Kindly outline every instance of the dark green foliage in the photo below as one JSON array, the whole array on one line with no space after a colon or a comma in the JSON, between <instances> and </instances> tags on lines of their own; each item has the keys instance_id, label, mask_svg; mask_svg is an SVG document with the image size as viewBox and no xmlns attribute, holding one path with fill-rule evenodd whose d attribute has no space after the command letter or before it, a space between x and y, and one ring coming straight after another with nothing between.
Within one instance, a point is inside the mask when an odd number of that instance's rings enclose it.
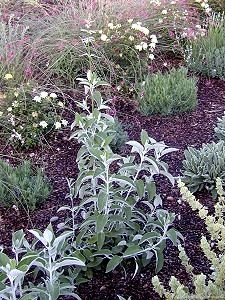
<instances>
[{"instance_id":1,"label":"dark green foliage","mask_svg":"<svg viewBox=\"0 0 225 300\"><path fill-rule=\"evenodd\" d=\"M159 72L153 75L148 75L138 89L139 91L139 103L141 112L145 115L158 114L167 115L179 113L192 110L196 107L197 103L197 93L196 78L187 78L187 69L182 67L178 69L171 69L169 73L163 74Z\"/></svg>"},{"instance_id":2,"label":"dark green foliage","mask_svg":"<svg viewBox=\"0 0 225 300\"><path fill-rule=\"evenodd\" d=\"M206 36L200 37L195 40L188 46L187 51L186 60L188 68L197 73L200 73L209 77L221 78L225 78L225 26L224 17L218 16L215 15L209 26L209 28Z\"/></svg>"},{"instance_id":3,"label":"dark green foliage","mask_svg":"<svg viewBox=\"0 0 225 300\"><path fill-rule=\"evenodd\" d=\"M110 144L110 146L113 151L113 152L117 152L121 150L121 149L125 144L128 140L128 135L125 129L125 126L117 119L115 119L114 128L115 131L113 140L112 141Z\"/></svg>"},{"instance_id":4,"label":"dark green foliage","mask_svg":"<svg viewBox=\"0 0 225 300\"><path fill-rule=\"evenodd\" d=\"M213 196L216 196L216 178L221 178L222 182L225 182L225 142L221 141L217 143L213 142L209 144L203 144L202 148L198 150L192 147L188 147L188 149L184 151L185 159L183 162L183 173L184 177L183 180L187 185L191 192L200 191L205 188L211 191Z\"/></svg>"},{"instance_id":5,"label":"dark green foliage","mask_svg":"<svg viewBox=\"0 0 225 300\"><path fill-rule=\"evenodd\" d=\"M27 210L34 210L38 204L46 199L49 195L51 190L49 185L44 178L42 170L39 168L35 171L33 170L30 161L25 161L20 166L14 167L2 160L0 160L0 204L6 207L11 207L12 205L16 205L16 207L21 207Z\"/></svg>"}]
</instances>

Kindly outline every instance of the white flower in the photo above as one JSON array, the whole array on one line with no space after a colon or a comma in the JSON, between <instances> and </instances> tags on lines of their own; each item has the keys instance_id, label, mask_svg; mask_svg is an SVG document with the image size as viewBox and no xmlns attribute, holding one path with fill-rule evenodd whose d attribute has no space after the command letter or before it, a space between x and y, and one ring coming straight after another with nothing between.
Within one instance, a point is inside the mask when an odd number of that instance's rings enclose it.
<instances>
[{"instance_id":1,"label":"white flower","mask_svg":"<svg viewBox=\"0 0 225 300\"><path fill-rule=\"evenodd\" d=\"M0 117L4 114L2 113L4 112L0 111Z\"/></svg>"},{"instance_id":2,"label":"white flower","mask_svg":"<svg viewBox=\"0 0 225 300\"><path fill-rule=\"evenodd\" d=\"M48 93L44 91L40 93L40 97L43 98L44 98L48 97Z\"/></svg>"},{"instance_id":3,"label":"white flower","mask_svg":"<svg viewBox=\"0 0 225 300\"><path fill-rule=\"evenodd\" d=\"M58 106L62 107L63 109L64 105L62 101L60 101L56 104L58 104Z\"/></svg>"},{"instance_id":4,"label":"white flower","mask_svg":"<svg viewBox=\"0 0 225 300\"><path fill-rule=\"evenodd\" d=\"M18 107L18 101L14 101L12 104L13 107Z\"/></svg>"},{"instance_id":5,"label":"white flower","mask_svg":"<svg viewBox=\"0 0 225 300\"><path fill-rule=\"evenodd\" d=\"M135 49L141 51L142 51L142 45L135 45Z\"/></svg>"},{"instance_id":6,"label":"white flower","mask_svg":"<svg viewBox=\"0 0 225 300\"><path fill-rule=\"evenodd\" d=\"M156 35L155 36L154 34L150 36L151 42L152 43L158 43L158 41Z\"/></svg>"},{"instance_id":7,"label":"white flower","mask_svg":"<svg viewBox=\"0 0 225 300\"><path fill-rule=\"evenodd\" d=\"M149 44L149 46L150 48L155 49L156 44L152 42Z\"/></svg>"},{"instance_id":8,"label":"white flower","mask_svg":"<svg viewBox=\"0 0 225 300\"><path fill-rule=\"evenodd\" d=\"M106 41L107 39L107 35L103 34L102 33L100 38L102 41Z\"/></svg>"},{"instance_id":9,"label":"white flower","mask_svg":"<svg viewBox=\"0 0 225 300\"><path fill-rule=\"evenodd\" d=\"M64 119L62 119L61 122L63 126L67 126L68 125L68 121Z\"/></svg>"},{"instance_id":10,"label":"white flower","mask_svg":"<svg viewBox=\"0 0 225 300\"><path fill-rule=\"evenodd\" d=\"M164 15L166 15L167 14L167 10L163 10L162 13Z\"/></svg>"},{"instance_id":11,"label":"white flower","mask_svg":"<svg viewBox=\"0 0 225 300\"><path fill-rule=\"evenodd\" d=\"M36 112L32 112L32 117L34 117L34 118L38 117L38 113L35 111Z\"/></svg>"},{"instance_id":12,"label":"white flower","mask_svg":"<svg viewBox=\"0 0 225 300\"><path fill-rule=\"evenodd\" d=\"M48 96L53 99L57 98L57 95L54 93L52 93Z\"/></svg>"},{"instance_id":13,"label":"white flower","mask_svg":"<svg viewBox=\"0 0 225 300\"><path fill-rule=\"evenodd\" d=\"M141 42L142 48L144 50L146 50L148 47L147 43L145 42Z\"/></svg>"},{"instance_id":14,"label":"white flower","mask_svg":"<svg viewBox=\"0 0 225 300\"><path fill-rule=\"evenodd\" d=\"M154 54L150 54L149 57L149 59L153 60L154 58Z\"/></svg>"},{"instance_id":15,"label":"white flower","mask_svg":"<svg viewBox=\"0 0 225 300\"><path fill-rule=\"evenodd\" d=\"M108 27L111 29L114 29L114 27L113 23L108 23Z\"/></svg>"},{"instance_id":16,"label":"white flower","mask_svg":"<svg viewBox=\"0 0 225 300\"><path fill-rule=\"evenodd\" d=\"M48 125L46 121L42 121L38 124L43 128L46 128Z\"/></svg>"},{"instance_id":17,"label":"white flower","mask_svg":"<svg viewBox=\"0 0 225 300\"><path fill-rule=\"evenodd\" d=\"M11 112L12 111L12 107L8 107L7 110L9 112Z\"/></svg>"},{"instance_id":18,"label":"white flower","mask_svg":"<svg viewBox=\"0 0 225 300\"><path fill-rule=\"evenodd\" d=\"M133 36L129 36L128 40L129 39L131 41L135 40L134 39L134 37Z\"/></svg>"},{"instance_id":19,"label":"white flower","mask_svg":"<svg viewBox=\"0 0 225 300\"><path fill-rule=\"evenodd\" d=\"M128 19L127 21L128 23L132 23L133 21L133 19Z\"/></svg>"},{"instance_id":20,"label":"white flower","mask_svg":"<svg viewBox=\"0 0 225 300\"><path fill-rule=\"evenodd\" d=\"M35 101L39 103L42 101L40 96L36 96L32 99Z\"/></svg>"},{"instance_id":21,"label":"white flower","mask_svg":"<svg viewBox=\"0 0 225 300\"><path fill-rule=\"evenodd\" d=\"M55 122L54 126L55 124L55 129L60 129L61 127L61 123L57 121L58 122Z\"/></svg>"},{"instance_id":22,"label":"white flower","mask_svg":"<svg viewBox=\"0 0 225 300\"><path fill-rule=\"evenodd\" d=\"M142 31L145 35L149 35L149 29L145 27L141 27L141 33Z\"/></svg>"}]
</instances>

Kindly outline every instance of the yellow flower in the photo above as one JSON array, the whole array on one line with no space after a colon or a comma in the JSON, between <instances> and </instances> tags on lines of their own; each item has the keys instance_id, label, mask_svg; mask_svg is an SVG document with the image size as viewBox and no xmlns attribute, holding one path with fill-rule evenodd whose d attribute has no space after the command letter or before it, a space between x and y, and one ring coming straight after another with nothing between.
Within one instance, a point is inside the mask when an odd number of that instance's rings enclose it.
<instances>
[{"instance_id":1,"label":"yellow flower","mask_svg":"<svg viewBox=\"0 0 225 300\"><path fill-rule=\"evenodd\" d=\"M7 73L4 78L7 80L12 79L13 78L12 74L8 73Z\"/></svg>"}]
</instances>

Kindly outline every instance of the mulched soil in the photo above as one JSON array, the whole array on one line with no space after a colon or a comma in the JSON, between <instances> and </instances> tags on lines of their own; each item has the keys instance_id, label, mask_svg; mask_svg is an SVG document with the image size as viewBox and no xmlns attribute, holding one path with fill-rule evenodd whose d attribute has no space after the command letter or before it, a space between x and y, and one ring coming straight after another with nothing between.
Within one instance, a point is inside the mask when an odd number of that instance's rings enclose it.
<instances>
[{"instance_id":1,"label":"mulched soil","mask_svg":"<svg viewBox=\"0 0 225 300\"><path fill-rule=\"evenodd\" d=\"M195 111L178 115L164 117L157 115L148 117L140 115L132 101L115 95L112 100L117 116L122 122L126 124L130 139L139 139L141 129L145 129L154 138L159 141L164 141L168 146L176 147L178 151L167 156L166 160L169 165L169 170L174 176L178 176L182 167L183 153L188 146L201 147L202 143L207 143L214 140L214 128L217 118L222 116L225 109L225 82L222 80L199 78L198 85L198 94L199 104ZM44 167L47 175L53 187L53 192L47 201L35 212L30 213L29 218L26 213L12 209L6 209L0 208L0 243L10 250L12 232L22 228L26 230L32 227L42 229L46 227L51 217L59 216L58 222L64 218L63 214L57 214L57 209L66 203L65 196L68 191L66 177L75 178L77 173L76 156L79 146L73 141L68 140L70 132L64 131L56 134L48 140L48 144L34 150L21 153L17 153L11 148L2 146L1 155L12 162L18 163L13 157L28 158L32 160L34 164ZM161 299L152 290L151 279L154 274L154 262L133 278L134 267L131 263L125 273L122 268L108 274L97 272L91 281L79 286L78 293L82 299L92 300L109 299L117 299L117 295L133 299ZM177 187L173 187L163 179L159 178L158 189L163 198L164 207L171 211L176 213L175 227L183 234L186 251L197 273L203 272L210 273L209 266L199 247L200 236L205 232L204 224L186 204L178 204L179 194ZM177 249L169 244L165 254L165 264L159 275L160 279L167 285L171 275L177 276L181 282L190 285L190 281L177 256ZM212 209L213 201L209 194L202 192L196 196L206 205ZM124 148L124 154L129 150Z\"/></svg>"}]
</instances>

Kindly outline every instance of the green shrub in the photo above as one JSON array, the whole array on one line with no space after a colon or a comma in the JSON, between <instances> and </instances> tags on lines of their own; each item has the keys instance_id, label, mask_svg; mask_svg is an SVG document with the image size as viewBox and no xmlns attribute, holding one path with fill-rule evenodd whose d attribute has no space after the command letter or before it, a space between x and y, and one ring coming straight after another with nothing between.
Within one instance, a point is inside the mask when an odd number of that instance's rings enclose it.
<instances>
[{"instance_id":1,"label":"green shrub","mask_svg":"<svg viewBox=\"0 0 225 300\"><path fill-rule=\"evenodd\" d=\"M217 143L213 142L209 144L203 144L202 148L198 150L192 147L188 147L188 149L184 151L185 159L183 162L183 173L184 177L183 180L187 185L191 192L201 191L204 188L212 192L212 196L216 196L216 178L219 176L224 183L225 177L225 142L221 141Z\"/></svg>"},{"instance_id":2,"label":"green shrub","mask_svg":"<svg viewBox=\"0 0 225 300\"><path fill-rule=\"evenodd\" d=\"M23 208L26 210L34 210L38 204L44 201L49 196L51 189L49 184L44 177L42 170L39 168L35 171L33 170L30 161L24 161L20 166L14 167L2 160L0 160L0 204L5 207L10 207L14 205L18 208Z\"/></svg>"},{"instance_id":3,"label":"green shrub","mask_svg":"<svg viewBox=\"0 0 225 300\"><path fill-rule=\"evenodd\" d=\"M114 126L114 135L113 139L110 144L111 149L115 152L120 151L128 140L128 135L125 129L126 127L117 119L115 119Z\"/></svg>"},{"instance_id":4,"label":"green shrub","mask_svg":"<svg viewBox=\"0 0 225 300\"><path fill-rule=\"evenodd\" d=\"M41 141L45 134L49 133L55 129L60 129L67 125L68 121L61 119L62 110L64 105L62 101L59 101L57 95L54 93L49 93L45 91L39 92L33 90L32 83L28 81L19 85L15 84L13 74L7 73L4 78L4 82L5 84L3 88L2 98L0 101L0 116L1 136L9 143L18 147L31 147L37 145Z\"/></svg>"},{"instance_id":5,"label":"green shrub","mask_svg":"<svg viewBox=\"0 0 225 300\"><path fill-rule=\"evenodd\" d=\"M191 43L187 48L187 52L185 58L188 68L196 73L200 73L207 76L212 77L225 78L225 23L224 16L220 16L214 15L213 19L210 21L208 30L206 36L199 37L191 42Z\"/></svg>"},{"instance_id":6,"label":"green shrub","mask_svg":"<svg viewBox=\"0 0 225 300\"><path fill-rule=\"evenodd\" d=\"M219 197L218 201L215 205L215 211L213 215L209 215L207 207L205 207L197 200L195 198L182 183L179 183L180 190L182 195L182 199L190 205L193 211L197 211L200 218L205 222L208 233L207 236L202 236L200 245L203 252L210 263L212 272L211 274L196 274L192 265L191 265L183 247L179 246L180 253L179 257L182 263L190 277L194 288L192 291L186 286L181 283L176 277L172 276L169 282L170 290L164 288L163 284L161 284L157 276L153 277L152 282L155 289L162 298L168 300L175 300L206 299L213 300L225 298L225 288L224 284L225 280L225 274L224 270L225 266L225 230L224 207L224 193L220 179L217 179L217 189Z\"/></svg>"},{"instance_id":7,"label":"green shrub","mask_svg":"<svg viewBox=\"0 0 225 300\"><path fill-rule=\"evenodd\" d=\"M138 87L139 101L140 110L144 115L159 114L166 115L179 113L192 110L196 107L197 103L197 93L196 78L187 78L187 69L183 68L176 69L171 69L168 73L164 74L160 72L155 74L146 76L143 83Z\"/></svg>"},{"instance_id":8,"label":"green shrub","mask_svg":"<svg viewBox=\"0 0 225 300\"><path fill-rule=\"evenodd\" d=\"M216 137L221 140L225 141L225 111L224 113L224 117L223 115L220 119L219 117L218 120L215 129L214 127L215 135Z\"/></svg>"}]
</instances>

